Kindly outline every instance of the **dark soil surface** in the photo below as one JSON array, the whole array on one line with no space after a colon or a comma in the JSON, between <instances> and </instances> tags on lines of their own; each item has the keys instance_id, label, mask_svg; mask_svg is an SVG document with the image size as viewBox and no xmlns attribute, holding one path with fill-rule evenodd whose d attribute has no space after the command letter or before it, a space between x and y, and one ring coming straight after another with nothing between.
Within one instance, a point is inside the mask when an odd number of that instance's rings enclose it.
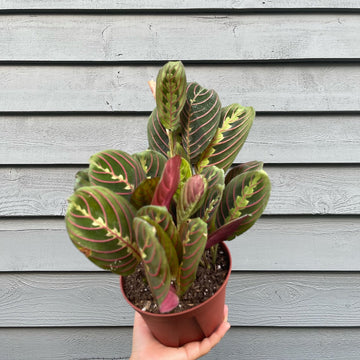
<instances>
[{"instance_id":1,"label":"dark soil surface","mask_svg":"<svg viewBox=\"0 0 360 360\"><path fill-rule=\"evenodd\" d=\"M174 313L183 311L193 307L205 301L217 292L223 283L229 271L229 263L227 255L219 245L216 264L212 264L211 255L210 250L206 250L205 253L207 263L210 264L210 268L204 267L200 264L197 273L196 279L189 289L180 300L179 304L172 312ZM140 264L134 273L128 276L123 279L125 293L130 302L140 309L153 313L159 313L157 304L153 302L151 291L147 283L143 268Z\"/></svg>"}]
</instances>

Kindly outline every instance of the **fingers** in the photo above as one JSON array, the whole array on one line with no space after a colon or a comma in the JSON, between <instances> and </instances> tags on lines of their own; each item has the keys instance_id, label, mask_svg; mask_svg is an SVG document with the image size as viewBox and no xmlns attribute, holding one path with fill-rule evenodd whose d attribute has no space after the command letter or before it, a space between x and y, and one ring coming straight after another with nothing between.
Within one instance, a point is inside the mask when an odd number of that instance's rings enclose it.
<instances>
[{"instance_id":1,"label":"fingers","mask_svg":"<svg viewBox=\"0 0 360 360\"><path fill-rule=\"evenodd\" d=\"M228 312L229 310L227 305L225 303L224 308L224 322L227 322L228 320Z\"/></svg>"},{"instance_id":2,"label":"fingers","mask_svg":"<svg viewBox=\"0 0 360 360\"><path fill-rule=\"evenodd\" d=\"M224 320L219 326L214 333L200 342L196 342L187 344L184 347L188 355L188 359L197 359L202 356L208 353L213 347L219 343L226 333L230 328L229 322L227 321L228 317L228 307L229 306L225 305L224 310Z\"/></svg>"}]
</instances>

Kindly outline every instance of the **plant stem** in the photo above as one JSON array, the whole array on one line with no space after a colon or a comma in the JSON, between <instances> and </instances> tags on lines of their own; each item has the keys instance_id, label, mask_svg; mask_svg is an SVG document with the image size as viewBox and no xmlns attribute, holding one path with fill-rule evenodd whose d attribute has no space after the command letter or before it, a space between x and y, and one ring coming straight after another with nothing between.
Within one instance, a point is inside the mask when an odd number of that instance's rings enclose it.
<instances>
[{"instance_id":1,"label":"plant stem","mask_svg":"<svg viewBox=\"0 0 360 360\"><path fill-rule=\"evenodd\" d=\"M169 142L169 154L171 159L174 155L174 145L173 132L171 130L167 129L166 130Z\"/></svg>"},{"instance_id":2,"label":"plant stem","mask_svg":"<svg viewBox=\"0 0 360 360\"><path fill-rule=\"evenodd\" d=\"M206 255L205 257L205 252L202 257L202 260L204 264L204 267L208 268L206 269L211 269L211 266L207 260Z\"/></svg>"},{"instance_id":3,"label":"plant stem","mask_svg":"<svg viewBox=\"0 0 360 360\"><path fill-rule=\"evenodd\" d=\"M218 247L219 244L217 244L215 245L210 248L211 250L212 258L212 262L215 267L217 257Z\"/></svg>"}]
</instances>

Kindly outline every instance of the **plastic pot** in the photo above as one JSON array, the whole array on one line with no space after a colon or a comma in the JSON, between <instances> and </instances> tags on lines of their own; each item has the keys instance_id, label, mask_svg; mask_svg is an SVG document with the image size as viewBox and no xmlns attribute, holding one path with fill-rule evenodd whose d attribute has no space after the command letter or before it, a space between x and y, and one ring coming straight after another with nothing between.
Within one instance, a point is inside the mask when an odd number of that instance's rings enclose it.
<instances>
[{"instance_id":1,"label":"plastic pot","mask_svg":"<svg viewBox=\"0 0 360 360\"><path fill-rule=\"evenodd\" d=\"M123 280L121 276L120 280L121 290L124 297L131 307L141 315L150 329L153 335L162 343L167 346L178 347L192 341L197 341L202 339L211 335L224 319L224 310L226 287L230 276L232 263L230 253L228 248L223 242L221 245L228 257L229 261L229 271L222 285L215 294L204 302L192 308L179 313L169 314L155 314L144 311L134 306L127 298L123 288Z\"/></svg>"}]
</instances>

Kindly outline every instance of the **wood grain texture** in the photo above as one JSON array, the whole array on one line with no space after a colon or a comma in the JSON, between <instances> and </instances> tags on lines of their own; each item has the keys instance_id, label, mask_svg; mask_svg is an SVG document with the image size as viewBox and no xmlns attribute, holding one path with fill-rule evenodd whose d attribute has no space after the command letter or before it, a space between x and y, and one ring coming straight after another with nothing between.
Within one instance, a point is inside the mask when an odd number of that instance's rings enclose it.
<instances>
[{"instance_id":1,"label":"wood grain texture","mask_svg":"<svg viewBox=\"0 0 360 360\"><path fill-rule=\"evenodd\" d=\"M303 165L295 166L274 166L265 166L272 183L272 190L270 199L265 213L270 215L309 214L328 214L343 215L360 214L360 189L358 185L358 180L360 176L360 166L329 166L321 165L309 167ZM68 167L40 167L0 167L0 176L2 183L0 190L0 216L59 216L65 214L67 205L66 200L73 192L74 176L78 168Z\"/></svg>"},{"instance_id":2,"label":"wood grain texture","mask_svg":"<svg viewBox=\"0 0 360 360\"><path fill-rule=\"evenodd\" d=\"M5 10L13 10L17 9L22 10L26 9L57 10L63 9L76 10L80 9L89 10L172 10L170 11L201 9L201 10L218 9L238 10L256 9L260 10L267 9L353 9L359 9L359 4L357 0L318 0L314 1L304 0L267 0L263 1L251 0L240 0L235 1L231 0L175 0L170 3L166 0L140 0L136 1L128 0L123 1L113 0L63 0L60 2L56 0L0 0L0 9Z\"/></svg>"},{"instance_id":3,"label":"wood grain texture","mask_svg":"<svg viewBox=\"0 0 360 360\"><path fill-rule=\"evenodd\" d=\"M360 44L357 35L360 31L360 22L357 14L296 14L278 14L224 15L213 14L193 15L106 15L83 15L10 15L5 18L0 29L0 47L7 50L0 53L0 61L160 61L178 59L195 61L214 60L278 60L301 59L360 59Z\"/></svg>"},{"instance_id":4,"label":"wood grain texture","mask_svg":"<svg viewBox=\"0 0 360 360\"><path fill-rule=\"evenodd\" d=\"M99 116L95 115L61 116L36 116L28 115L0 117L0 131L2 135L0 142L0 161L2 165L23 164L86 164L93 153L110 148L121 149L131 154L148 147L146 128L148 116L139 115L109 115ZM264 115L260 114L256 118L245 145L234 162L243 162L255 159L270 163L360 163L360 122L357 116L349 115L306 116L298 115Z\"/></svg>"},{"instance_id":5,"label":"wood grain texture","mask_svg":"<svg viewBox=\"0 0 360 360\"><path fill-rule=\"evenodd\" d=\"M354 64L295 64L271 64L213 65L186 65L188 81L196 81L204 86L216 89L224 106L236 102L246 106L252 105L257 111L360 111L360 67ZM0 67L0 112L14 112L31 111L35 112L52 111L102 111L106 112L121 111L152 111L154 107L154 100L147 84L148 80L156 78L160 66L139 65L135 66L36 66L4 66Z\"/></svg>"},{"instance_id":6,"label":"wood grain texture","mask_svg":"<svg viewBox=\"0 0 360 360\"><path fill-rule=\"evenodd\" d=\"M234 271L334 271L360 271L360 244L358 237L360 230L360 217L285 217L281 216L271 217L263 216L251 230L227 244L231 250ZM83 256L71 243L65 229L65 223L63 219L13 219L0 219L0 272L59 271L97 271L101 270Z\"/></svg>"},{"instance_id":7,"label":"wood grain texture","mask_svg":"<svg viewBox=\"0 0 360 360\"><path fill-rule=\"evenodd\" d=\"M290 360L312 360L316 359L327 360L358 360L358 341L360 332L358 328L339 329L333 328L328 329L298 328L266 328L254 327L242 328L233 326L229 332L213 350L201 359L208 360L228 359L233 360ZM2 360L26 360L30 359L45 360L64 360L95 359L112 360L128 359L131 351L130 347L132 333L132 329L128 327L98 328L88 328L42 328L30 329L20 328L16 329L10 328L0 330L0 339Z\"/></svg>"},{"instance_id":8,"label":"wood grain texture","mask_svg":"<svg viewBox=\"0 0 360 360\"><path fill-rule=\"evenodd\" d=\"M1 360L27 360L31 359L42 360L101 360L111 360L129 359L131 352L131 344L132 328L124 328L40 328L34 329L14 328L0 329Z\"/></svg>"},{"instance_id":9,"label":"wood grain texture","mask_svg":"<svg viewBox=\"0 0 360 360\"><path fill-rule=\"evenodd\" d=\"M305 273L235 272L231 276L227 291L227 302L232 310L228 320L235 326L330 327L339 327L360 326L360 273ZM97 326L131 326L133 321L133 310L124 302L119 287L119 276L106 273L77 273L71 274L55 273L51 274L43 273L17 274L0 274L0 327L38 327Z\"/></svg>"}]
</instances>

